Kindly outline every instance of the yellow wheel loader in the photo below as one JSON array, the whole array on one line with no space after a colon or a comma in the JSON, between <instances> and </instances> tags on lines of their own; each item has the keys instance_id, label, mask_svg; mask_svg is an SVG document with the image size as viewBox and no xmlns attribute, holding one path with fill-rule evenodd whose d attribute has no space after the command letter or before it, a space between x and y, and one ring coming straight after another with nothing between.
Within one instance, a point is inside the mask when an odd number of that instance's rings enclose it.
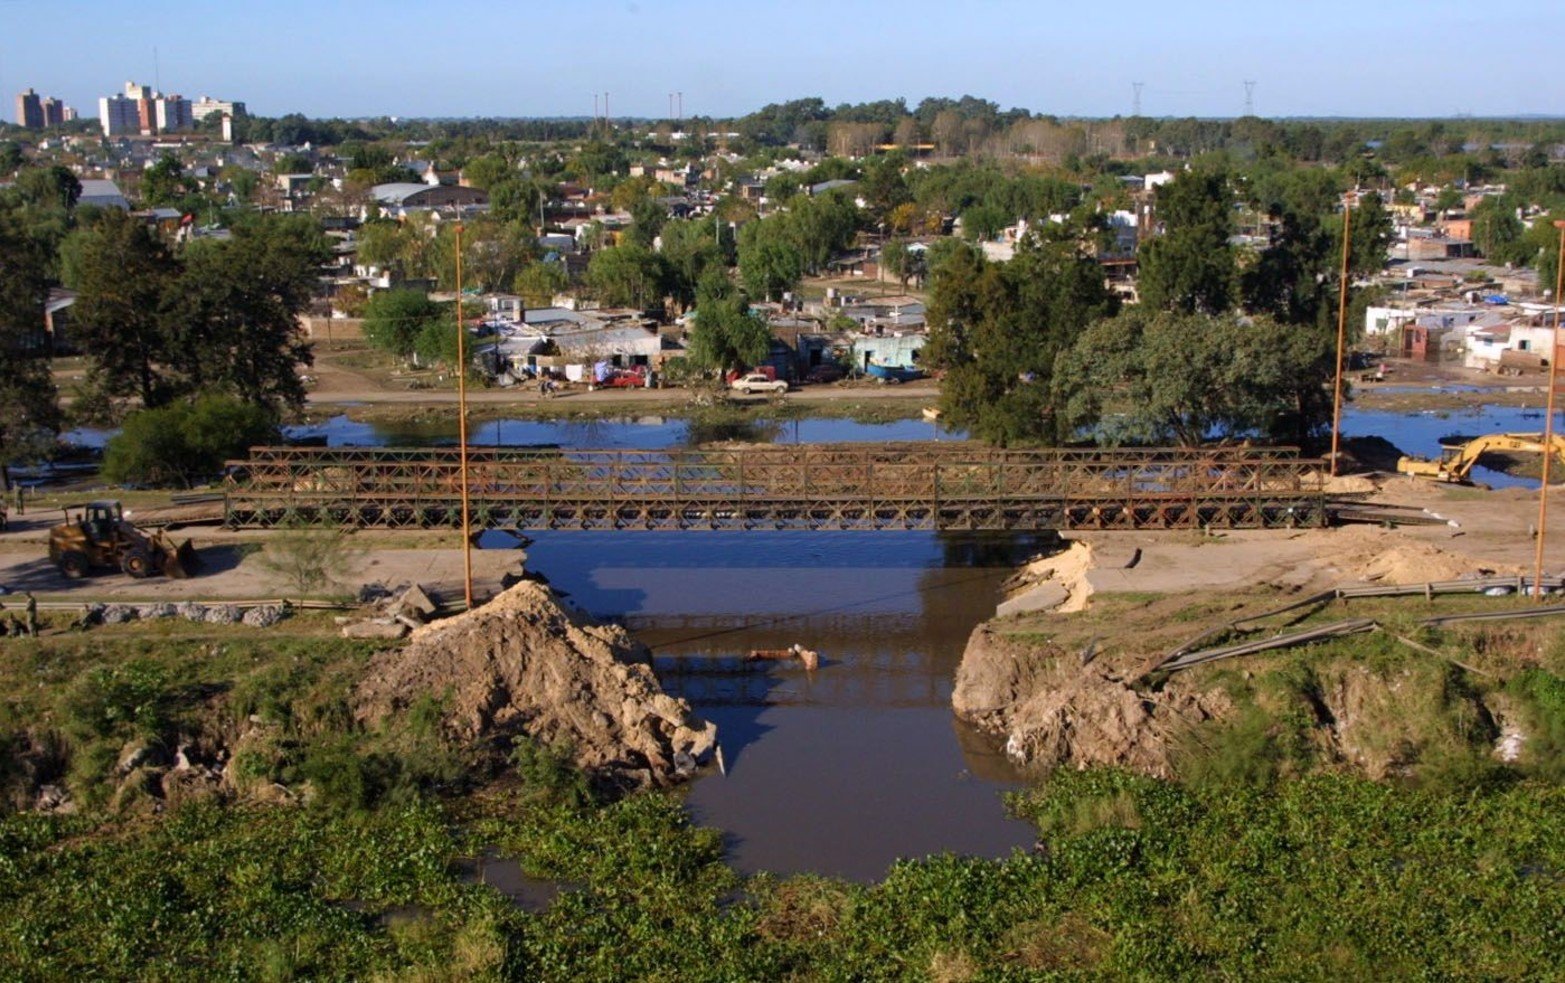
<instances>
[{"instance_id":1,"label":"yellow wheel loader","mask_svg":"<svg viewBox=\"0 0 1565 983\"><path fill-rule=\"evenodd\" d=\"M159 573L177 579L189 578L199 569L199 559L190 541L177 545L160 530L146 531L132 525L118 501L98 501L64 508L66 521L51 528L49 536L49 555L52 562L70 579L79 579L100 568L119 569L134 578L145 578Z\"/></svg>"}]
</instances>

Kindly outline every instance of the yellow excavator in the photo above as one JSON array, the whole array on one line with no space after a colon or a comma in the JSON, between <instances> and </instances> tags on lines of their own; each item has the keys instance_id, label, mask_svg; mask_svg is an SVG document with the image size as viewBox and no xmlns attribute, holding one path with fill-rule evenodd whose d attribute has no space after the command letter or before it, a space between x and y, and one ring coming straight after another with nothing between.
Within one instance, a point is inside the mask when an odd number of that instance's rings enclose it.
<instances>
[{"instance_id":1,"label":"yellow excavator","mask_svg":"<svg viewBox=\"0 0 1565 983\"><path fill-rule=\"evenodd\" d=\"M1466 483L1473 467L1485 453L1519 454L1524 453L1551 454L1565 466L1565 436L1553 435L1550 443L1546 444L1542 433L1499 433L1479 436L1463 442L1443 446L1441 454L1437 460L1403 455L1398 462L1397 471L1402 474L1453 483Z\"/></svg>"}]
</instances>

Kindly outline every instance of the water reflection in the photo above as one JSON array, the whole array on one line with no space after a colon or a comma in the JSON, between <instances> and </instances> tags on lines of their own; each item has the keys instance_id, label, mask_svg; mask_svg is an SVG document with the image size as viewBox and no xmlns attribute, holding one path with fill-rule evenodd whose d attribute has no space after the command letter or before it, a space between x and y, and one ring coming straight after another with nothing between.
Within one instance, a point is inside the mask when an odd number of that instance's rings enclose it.
<instances>
[{"instance_id":1,"label":"water reflection","mask_svg":"<svg viewBox=\"0 0 1565 983\"><path fill-rule=\"evenodd\" d=\"M1544 429L1543 413L1536 408L1493 406L1481 406L1472 409L1407 413L1352 408L1344 412L1342 432L1348 436L1382 436L1408 454L1432 458L1439 456L1442 439L1453 436L1476 436L1481 434L1507 432L1540 432ZM1472 480L1496 487L1537 487L1538 479L1513 476L1481 466L1473 468Z\"/></svg>"},{"instance_id":2,"label":"water reflection","mask_svg":"<svg viewBox=\"0 0 1565 983\"><path fill-rule=\"evenodd\" d=\"M599 615L621 618L651 646L665 687L688 698L719 727L729 775L703 778L688 793L695 818L729 832L732 861L742 870L811 871L864 879L879 877L895 858L945 851L997 856L1033 841L1029 826L1006 818L998 794L1020 780L989 740L956 723L948 705L954 673L970 630L993 613L998 587L1019 561L1042 544L1036 538L904 532L540 533L529 549L530 561L582 606ZM812 675L793 663L748 663L742 657L752 649L781 649L797 642L820 651L824 664Z\"/></svg>"},{"instance_id":3,"label":"water reflection","mask_svg":"<svg viewBox=\"0 0 1565 983\"><path fill-rule=\"evenodd\" d=\"M561 419L555 420L499 419L476 423L469 436L473 444L506 446L557 445L583 448L645 450L731 440L772 443L887 442L960 439L962 434L945 431L929 421L910 419L881 423L861 423L853 420L812 418L792 420L711 416L699 419L654 417ZM324 441L328 446L449 446L457 443L456 420L451 414L425 420L384 424L361 423L343 415L318 423L284 428L290 440Z\"/></svg>"}]
</instances>

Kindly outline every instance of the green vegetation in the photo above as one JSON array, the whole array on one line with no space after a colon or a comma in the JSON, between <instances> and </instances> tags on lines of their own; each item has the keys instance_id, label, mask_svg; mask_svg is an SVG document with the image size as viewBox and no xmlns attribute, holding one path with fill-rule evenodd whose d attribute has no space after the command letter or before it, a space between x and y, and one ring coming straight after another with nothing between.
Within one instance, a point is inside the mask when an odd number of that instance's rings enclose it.
<instances>
[{"instance_id":1,"label":"green vegetation","mask_svg":"<svg viewBox=\"0 0 1565 983\"><path fill-rule=\"evenodd\" d=\"M188 486L221 473L225 462L243 456L251 446L273 442L277 434L276 417L265 405L248 402L232 396L209 393L189 402L182 401L157 408L138 410L126 417L121 432L110 440L105 451L103 474L112 483L148 486Z\"/></svg>"},{"instance_id":2,"label":"green vegetation","mask_svg":"<svg viewBox=\"0 0 1565 983\"><path fill-rule=\"evenodd\" d=\"M352 543L352 530L336 525L319 525L297 524L279 531L267 539L265 549L255 562L283 585L301 596L314 596L330 592L342 585L346 578L356 571L362 561L364 552Z\"/></svg>"},{"instance_id":3,"label":"green vegetation","mask_svg":"<svg viewBox=\"0 0 1565 983\"><path fill-rule=\"evenodd\" d=\"M1284 443L1304 440L1330 421L1331 404L1326 396L1336 360L1330 334L1305 328L1284 329L1270 318L1158 313L1138 306L1092 326L1059 358L1053 377L1066 433L1096 428L1101 441L1119 443L1198 445L1210 439L1258 435Z\"/></svg>"},{"instance_id":4,"label":"green vegetation","mask_svg":"<svg viewBox=\"0 0 1565 983\"><path fill-rule=\"evenodd\" d=\"M929 304L930 340L923 356L928 366L946 371L939 404L948 423L994 443L1057 442L1072 436L1058 417L1050 389L1059 356L1076 342L1089 323L1117 312L1118 300L1107 290L1097 263L1067 229L1047 238L1028 238L1008 264L989 263L973 249L960 248L933 269Z\"/></svg>"},{"instance_id":5,"label":"green vegetation","mask_svg":"<svg viewBox=\"0 0 1565 983\"><path fill-rule=\"evenodd\" d=\"M78 291L73 321L76 340L90 360L89 385L102 399L132 399L151 409L213 389L278 410L303 404L304 391L296 369L312 360L298 321L314 289L316 269L326 256L325 239L308 215L251 216L235 224L230 240L199 241L176 253L141 219L111 208L75 228L60 245L64 282Z\"/></svg>"},{"instance_id":6,"label":"green vegetation","mask_svg":"<svg viewBox=\"0 0 1565 983\"><path fill-rule=\"evenodd\" d=\"M55 389L46 361L31 356L48 295L51 254L25 227L25 217L19 208L0 207L0 280L0 466L27 450L29 445L48 445L60 420Z\"/></svg>"},{"instance_id":7,"label":"green vegetation","mask_svg":"<svg viewBox=\"0 0 1565 983\"><path fill-rule=\"evenodd\" d=\"M764 360L771 348L771 332L765 321L751 311L749 298L724 276L714 273L702 281L689 348L689 361L696 369L721 372L727 370L741 371Z\"/></svg>"},{"instance_id":8,"label":"green vegetation","mask_svg":"<svg viewBox=\"0 0 1565 983\"><path fill-rule=\"evenodd\" d=\"M364 313L364 335L371 345L400 359L417 363L454 365L456 361L457 329L453 306L434 301L421 291L398 288L375 293L367 302Z\"/></svg>"}]
</instances>

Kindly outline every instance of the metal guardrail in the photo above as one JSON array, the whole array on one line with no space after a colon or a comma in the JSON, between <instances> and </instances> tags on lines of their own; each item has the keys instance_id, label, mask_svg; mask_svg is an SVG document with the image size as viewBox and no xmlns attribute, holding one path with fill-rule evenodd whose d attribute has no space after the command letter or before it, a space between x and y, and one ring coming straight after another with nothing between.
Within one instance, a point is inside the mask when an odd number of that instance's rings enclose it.
<instances>
[{"instance_id":1,"label":"metal guardrail","mask_svg":"<svg viewBox=\"0 0 1565 983\"><path fill-rule=\"evenodd\" d=\"M1340 587L1208 629L1172 650L1146 672L1171 673L1214 661L1279 649L1340 636L1379 629L1379 623L1370 618L1356 618L1230 645L1202 649L1198 646L1229 631L1244 631L1243 626L1337 599L1446 596L1461 594L1483 594L1493 590L1505 590L1505 596L1523 596L1531 593L1535 584L1531 577L1515 576L1462 579L1419 584ZM1479 612L1433 616L1417 622L1421 625L1435 627L1454 623L1538 618L1565 615L1565 605L1558 604L1516 611ZM1547 576L1536 582L1550 593L1565 591L1565 576Z\"/></svg>"}]
</instances>

